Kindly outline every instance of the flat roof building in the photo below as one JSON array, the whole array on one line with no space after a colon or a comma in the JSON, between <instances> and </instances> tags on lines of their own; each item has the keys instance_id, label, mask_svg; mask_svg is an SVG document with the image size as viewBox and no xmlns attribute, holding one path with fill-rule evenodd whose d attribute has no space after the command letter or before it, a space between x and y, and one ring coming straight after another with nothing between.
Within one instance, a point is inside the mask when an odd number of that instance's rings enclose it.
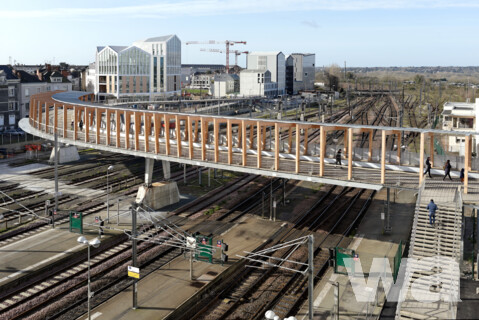
<instances>
[{"instance_id":1,"label":"flat roof building","mask_svg":"<svg viewBox=\"0 0 479 320\"><path fill-rule=\"evenodd\" d=\"M285 56L282 52L278 51L272 52L252 52L247 55L247 69L256 70L269 70L271 74L271 82L276 83L277 91L274 95L281 95L285 94Z\"/></svg>"},{"instance_id":2,"label":"flat roof building","mask_svg":"<svg viewBox=\"0 0 479 320\"><path fill-rule=\"evenodd\" d=\"M277 87L277 83L271 82L271 72L268 70L263 70L245 69L240 72L240 94L245 97L250 96L261 96L272 97L276 96L278 90Z\"/></svg>"},{"instance_id":3,"label":"flat roof building","mask_svg":"<svg viewBox=\"0 0 479 320\"><path fill-rule=\"evenodd\" d=\"M300 91L314 90L315 72L315 54L292 53L286 60L286 89L287 93L291 95L296 94Z\"/></svg>"},{"instance_id":4,"label":"flat roof building","mask_svg":"<svg viewBox=\"0 0 479 320\"><path fill-rule=\"evenodd\" d=\"M479 98L477 98L475 103L463 102L445 102L442 114L443 120L442 130L460 131L466 131L475 132L479 131L478 121L479 117ZM457 136L447 135L447 151L460 153L460 155L464 155L464 146L465 140L464 136ZM479 137L475 135L472 138L472 152L478 153L479 148Z\"/></svg>"}]
</instances>

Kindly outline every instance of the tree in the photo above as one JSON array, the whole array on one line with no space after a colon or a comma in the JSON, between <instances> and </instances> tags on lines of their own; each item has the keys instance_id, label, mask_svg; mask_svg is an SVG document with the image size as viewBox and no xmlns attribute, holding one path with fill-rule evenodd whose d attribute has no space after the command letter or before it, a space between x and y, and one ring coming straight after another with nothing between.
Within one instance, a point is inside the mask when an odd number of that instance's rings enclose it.
<instances>
[{"instance_id":1,"label":"tree","mask_svg":"<svg viewBox=\"0 0 479 320\"><path fill-rule=\"evenodd\" d=\"M326 79L327 85L331 91L337 91L339 88L339 81L341 74L341 70L338 64L332 64L331 65L325 68L324 73Z\"/></svg>"},{"instance_id":2,"label":"tree","mask_svg":"<svg viewBox=\"0 0 479 320\"><path fill-rule=\"evenodd\" d=\"M414 78L414 82L417 84L421 84L425 81L425 77L422 75L416 74Z\"/></svg>"}]
</instances>

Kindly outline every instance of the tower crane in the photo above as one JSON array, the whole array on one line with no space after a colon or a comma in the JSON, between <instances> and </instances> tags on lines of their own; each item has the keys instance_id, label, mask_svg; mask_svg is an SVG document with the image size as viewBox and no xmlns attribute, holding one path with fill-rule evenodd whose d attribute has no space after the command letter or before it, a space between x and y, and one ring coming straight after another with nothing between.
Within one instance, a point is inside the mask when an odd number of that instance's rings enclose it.
<instances>
[{"instance_id":1,"label":"tower crane","mask_svg":"<svg viewBox=\"0 0 479 320\"><path fill-rule=\"evenodd\" d=\"M240 56L242 54L248 54L249 52L250 51L245 51L233 50L235 51L230 51L230 53L234 53L235 55L235 64L237 67L238 63L238 56ZM221 49L211 49L201 48L200 51L213 52L224 53L225 51Z\"/></svg>"},{"instance_id":2,"label":"tower crane","mask_svg":"<svg viewBox=\"0 0 479 320\"><path fill-rule=\"evenodd\" d=\"M187 40L186 45L195 44L211 44L209 45L216 44L225 44L226 46L226 72L229 73L229 62L230 46L232 46L235 44L246 44L246 41L230 41L232 40L220 41L210 40L208 41L188 41Z\"/></svg>"}]
</instances>

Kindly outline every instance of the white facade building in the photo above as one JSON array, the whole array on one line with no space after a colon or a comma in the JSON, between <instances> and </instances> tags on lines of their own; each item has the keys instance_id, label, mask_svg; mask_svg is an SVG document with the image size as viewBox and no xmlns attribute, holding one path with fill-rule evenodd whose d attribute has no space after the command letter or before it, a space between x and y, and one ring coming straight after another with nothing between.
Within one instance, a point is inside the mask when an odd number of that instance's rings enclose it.
<instances>
[{"instance_id":1,"label":"white facade building","mask_svg":"<svg viewBox=\"0 0 479 320\"><path fill-rule=\"evenodd\" d=\"M196 75L191 76L191 83L188 87L188 88L195 89L203 89L210 90L212 81L211 81L214 76L213 75L203 74L194 74Z\"/></svg>"},{"instance_id":2,"label":"white facade building","mask_svg":"<svg viewBox=\"0 0 479 320\"><path fill-rule=\"evenodd\" d=\"M91 63L88 67L83 74L85 78L84 83L84 88L81 88L85 91L91 92L95 92L96 82L96 68L95 63Z\"/></svg>"},{"instance_id":3,"label":"white facade building","mask_svg":"<svg viewBox=\"0 0 479 320\"><path fill-rule=\"evenodd\" d=\"M240 86L238 75L234 74L221 74L215 76L214 80L213 93L214 97L218 98L233 94L237 94L241 91L239 90Z\"/></svg>"},{"instance_id":4,"label":"white facade building","mask_svg":"<svg viewBox=\"0 0 479 320\"><path fill-rule=\"evenodd\" d=\"M243 96L263 96L272 97L276 96L278 90L277 87L278 83L271 82L271 72L268 70L263 70L245 69L240 72L240 94Z\"/></svg>"},{"instance_id":5,"label":"white facade building","mask_svg":"<svg viewBox=\"0 0 479 320\"><path fill-rule=\"evenodd\" d=\"M285 59L285 55L281 52L252 52L247 55L247 69L258 70L269 70L271 74L271 82L276 83L277 91L273 96L285 94L286 87L285 76L286 78Z\"/></svg>"},{"instance_id":6,"label":"white facade building","mask_svg":"<svg viewBox=\"0 0 479 320\"><path fill-rule=\"evenodd\" d=\"M478 118L479 120L479 97L475 103L461 102L446 102L442 113L443 119L443 125L441 129L455 131L475 132L479 131ZM447 136L447 152L457 152L462 156L464 155L465 141L464 136ZM478 153L479 148L479 136L475 135L472 138L472 152Z\"/></svg>"},{"instance_id":7,"label":"white facade building","mask_svg":"<svg viewBox=\"0 0 479 320\"><path fill-rule=\"evenodd\" d=\"M181 93L181 42L175 34L166 36L150 38L142 41L137 41L131 46L115 46L97 47L96 58L96 73L95 94L105 97L108 96L120 97L133 96L143 96L150 99L156 96L172 95Z\"/></svg>"}]
</instances>

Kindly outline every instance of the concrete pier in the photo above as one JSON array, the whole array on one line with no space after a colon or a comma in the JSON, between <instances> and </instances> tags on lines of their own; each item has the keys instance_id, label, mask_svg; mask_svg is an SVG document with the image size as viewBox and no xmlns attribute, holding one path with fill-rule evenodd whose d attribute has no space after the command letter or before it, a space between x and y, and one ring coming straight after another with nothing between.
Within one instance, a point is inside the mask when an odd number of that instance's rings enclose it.
<instances>
[{"instance_id":1,"label":"concrete pier","mask_svg":"<svg viewBox=\"0 0 479 320\"><path fill-rule=\"evenodd\" d=\"M179 193L177 185L175 181L169 181L165 182L156 182L151 184L151 186L141 186L138 191L136 199L136 203L142 203L151 208L156 210L169 205L179 202Z\"/></svg>"}]
</instances>

